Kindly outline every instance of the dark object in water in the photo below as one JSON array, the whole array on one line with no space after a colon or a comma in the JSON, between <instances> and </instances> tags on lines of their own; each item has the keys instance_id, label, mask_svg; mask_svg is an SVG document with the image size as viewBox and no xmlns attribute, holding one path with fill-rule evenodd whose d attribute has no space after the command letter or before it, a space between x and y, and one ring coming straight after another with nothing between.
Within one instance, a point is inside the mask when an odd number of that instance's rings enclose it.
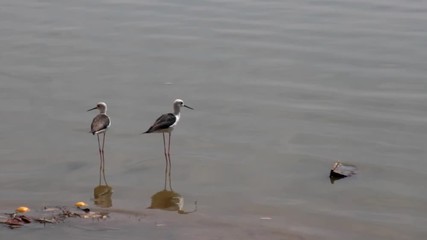
<instances>
[{"instance_id":1,"label":"dark object in water","mask_svg":"<svg viewBox=\"0 0 427 240\"><path fill-rule=\"evenodd\" d=\"M46 223L57 223L57 219L54 217L49 218L43 217L41 218L34 218L35 221L46 225Z\"/></svg>"},{"instance_id":2,"label":"dark object in water","mask_svg":"<svg viewBox=\"0 0 427 240\"><path fill-rule=\"evenodd\" d=\"M5 214L9 216L8 217L6 220L0 220L0 223L6 224L8 227L12 229L21 227L22 226L25 224L27 224L31 223L31 218L24 215L17 215L14 213L12 214Z\"/></svg>"},{"instance_id":3,"label":"dark object in water","mask_svg":"<svg viewBox=\"0 0 427 240\"><path fill-rule=\"evenodd\" d=\"M90 209L88 208L78 208L81 210L86 213L89 213L90 211Z\"/></svg>"},{"instance_id":4,"label":"dark object in water","mask_svg":"<svg viewBox=\"0 0 427 240\"><path fill-rule=\"evenodd\" d=\"M19 219L14 218L10 218L5 221L1 223L7 224L10 229L18 228L22 226L23 226L23 222Z\"/></svg>"},{"instance_id":5,"label":"dark object in water","mask_svg":"<svg viewBox=\"0 0 427 240\"><path fill-rule=\"evenodd\" d=\"M31 221L30 217L24 216L26 215L20 215L15 218L19 218L23 223L27 224L31 223Z\"/></svg>"},{"instance_id":6,"label":"dark object in water","mask_svg":"<svg viewBox=\"0 0 427 240\"><path fill-rule=\"evenodd\" d=\"M349 177L355 174L356 174L356 167L352 165L345 165L340 162L335 162L333 166L330 171L330 175L329 177L332 185L334 182L334 181L347 177Z\"/></svg>"},{"instance_id":7,"label":"dark object in water","mask_svg":"<svg viewBox=\"0 0 427 240\"><path fill-rule=\"evenodd\" d=\"M50 224L54 224L64 222L66 219L71 218L97 219L99 220L108 218L108 213L101 212L91 211L87 208L80 209L76 212L65 207L44 207L42 212L36 212L37 216L19 215L15 213L4 213L5 217L0 214L0 225L3 224L11 229L19 228L25 225L33 222L40 223L45 225L49 223Z\"/></svg>"}]
</instances>

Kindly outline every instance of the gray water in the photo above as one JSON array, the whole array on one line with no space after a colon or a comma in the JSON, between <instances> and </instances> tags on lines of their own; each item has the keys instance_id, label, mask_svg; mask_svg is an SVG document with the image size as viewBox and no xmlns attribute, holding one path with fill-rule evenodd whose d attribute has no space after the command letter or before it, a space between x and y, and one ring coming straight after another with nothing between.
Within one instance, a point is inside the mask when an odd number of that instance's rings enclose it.
<instances>
[{"instance_id":1,"label":"gray water","mask_svg":"<svg viewBox=\"0 0 427 240\"><path fill-rule=\"evenodd\" d=\"M96 137L87 132L95 112L85 112L99 101L107 102L112 125L107 134L105 151L107 180L113 189L110 219L102 222L71 220L63 224L43 226L29 225L13 231L4 227L0 228L0 239L336 239L424 239L427 234L426 148L427 140L427 2L412 0L291 0L287 1L271 0L177 0L173 1L143 0L68 1L64 0L2 0L0 7L0 211L9 213L19 205L27 205L36 212L44 206L72 206L77 200L93 204L93 190L98 184L99 161ZM164 161L161 134L141 135L159 115L172 110L172 100L182 98L194 111L183 109L180 123L172 134L172 189L183 197L185 210L191 211L198 201L198 211L190 214L146 208L150 206L151 196L164 188ZM358 166L358 175L331 184L328 177L330 167L337 160Z\"/></svg>"}]
</instances>

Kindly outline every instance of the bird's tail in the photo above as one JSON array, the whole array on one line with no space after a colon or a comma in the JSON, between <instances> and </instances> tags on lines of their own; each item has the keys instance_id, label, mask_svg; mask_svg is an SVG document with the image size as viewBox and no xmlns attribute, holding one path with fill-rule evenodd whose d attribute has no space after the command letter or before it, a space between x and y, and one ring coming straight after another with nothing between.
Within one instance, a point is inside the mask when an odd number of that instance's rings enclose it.
<instances>
[{"instance_id":1,"label":"bird's tail","mask_svg":"<svg viewBox=\"0 0 427 240\"><path fill-rule=\"evenodd\" d=\"M147 131L140 133L143 134L147 134L152 132L150 130L152 129L148 129Z\"/></svg>"}]
</instances>

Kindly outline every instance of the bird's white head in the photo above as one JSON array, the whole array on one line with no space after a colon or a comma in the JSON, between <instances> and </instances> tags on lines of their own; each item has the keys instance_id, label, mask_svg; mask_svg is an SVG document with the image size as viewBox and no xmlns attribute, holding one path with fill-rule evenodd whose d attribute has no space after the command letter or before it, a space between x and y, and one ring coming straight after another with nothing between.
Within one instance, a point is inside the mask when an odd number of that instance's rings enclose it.
<instances>
[{"instance_id":1,"label":"bird's white head","mask_svg":"<svg viewBox=\"0 0 427 240\"><path fill-rule=\"evenodd\" d=\"M183 107L185 107L189 109L194 110L194 109L184 104L184 101L181 99L176 99L174 102L174 113L177 114L180 112L180 108Z\"/></svg>"},{"instance_id":2,"label":"bird's white head","mask_svg":"<svg viewBox=\"0 0 427 240\"><path fill-rule=\"evenodd\" d=\"M91 111L97 109L101 112L99 113L106 113L107 109L107 104L104 102L98 102L96 106L96 107L90 109L87 111Z\"/></svg>"},{"instance_id":3,"label":"bird's white head","mask_svg":"<svg viewBox=\"0 0 427 240\"><path fill-rule=\"evenodd\" d=\"M175 100L174 101L174 106L183 106L184 105L184 101L181 99L177 99Z\"/></svg>"}]
</instances>

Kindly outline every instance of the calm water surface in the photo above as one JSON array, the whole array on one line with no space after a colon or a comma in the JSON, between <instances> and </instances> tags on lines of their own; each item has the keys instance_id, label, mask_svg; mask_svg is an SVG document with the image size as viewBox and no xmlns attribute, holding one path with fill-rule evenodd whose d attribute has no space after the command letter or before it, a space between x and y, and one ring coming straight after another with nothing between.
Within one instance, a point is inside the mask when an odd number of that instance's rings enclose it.
<instances>
[{"instance_id":1,"label":"calm water surface","mask_svg":"<svg viewBox=\"0 0 427 240\"><path fill-rule=\"evenodd\" d=\"M65 224L44 227L35 225L12 231L4 227L0 230L1 239L93 239L418 239L423 239L427 234L426 148L427 140L427 2L414 0L286 0L200 0L140 0L73 1L59 0L2 0L0 6L0 211L7 212L22 204L37 210L47 205L71 205L77 201L92 202L93 192L98 183L98 154L96 138L87 132L94 113L85 111L101 100L107 102L113 123L108 133L105 152L107 179L113 188L111 218L102 222L69 221ZM198 200L198 212L183 215L174 211L150 210L151 196L164 190L164 159L161 135L139 135L162 113L171 111L174 98L181 98L196 110L183 110L181 121L172 138L172 187L184 203L184 210L191 211ZM359 175L330 184L328 177L329 168L337 159L358 166Z\"/></svg>"}]
</instances>

